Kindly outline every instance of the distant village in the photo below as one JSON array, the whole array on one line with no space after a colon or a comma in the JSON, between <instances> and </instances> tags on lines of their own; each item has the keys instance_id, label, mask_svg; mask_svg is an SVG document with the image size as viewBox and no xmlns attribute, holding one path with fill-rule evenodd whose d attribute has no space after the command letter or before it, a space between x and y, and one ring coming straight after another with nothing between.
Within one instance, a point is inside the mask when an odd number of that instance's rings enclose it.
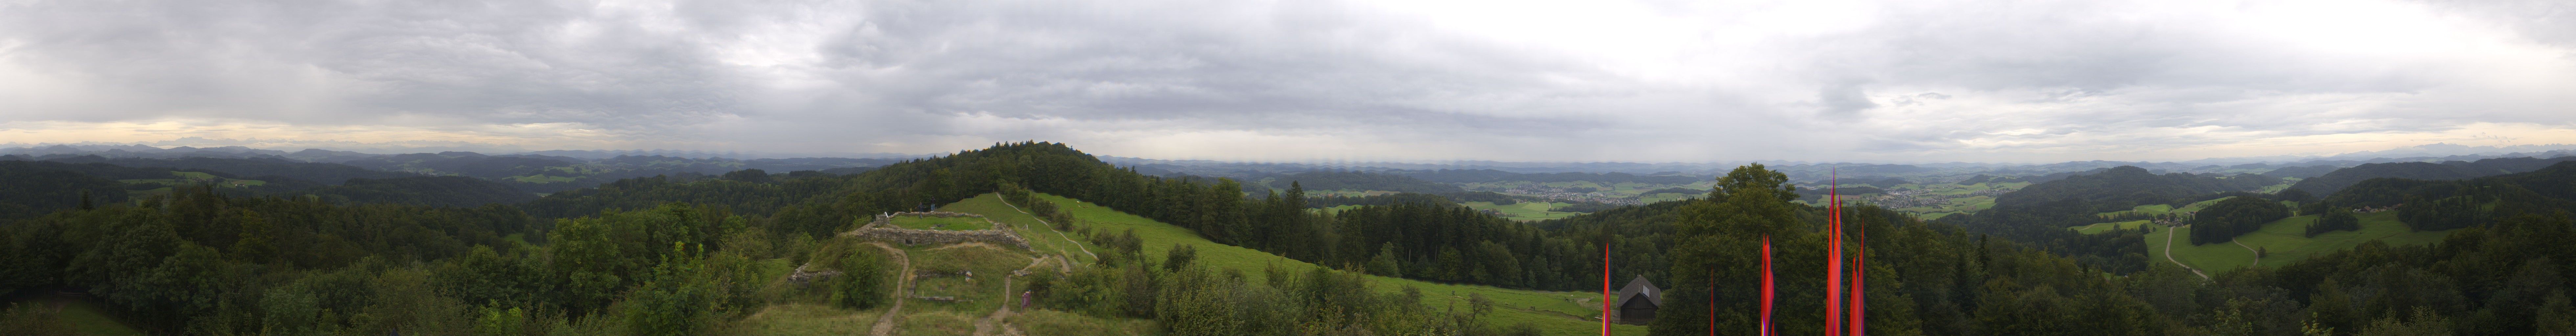
<instances>
[{"instance_id":1,"label":"distant village","mask_svg":"<svg viewBox=\"0 0 2576 336\"><path fill-rule=\"evenodd\" d=\"M1595 188L1581 188L1577 187L1557 188L1542 186L1537 186L1510 188L1489 187L1483 188L1472 188L1468 191L1489 191L1515 195L1521 195L1537 197L1559 202L1575 203L1588 202L1596 202L1614 205L1644 205L1642 201L1636 197L1601 192Z\"/></svg>"}]
</instances>

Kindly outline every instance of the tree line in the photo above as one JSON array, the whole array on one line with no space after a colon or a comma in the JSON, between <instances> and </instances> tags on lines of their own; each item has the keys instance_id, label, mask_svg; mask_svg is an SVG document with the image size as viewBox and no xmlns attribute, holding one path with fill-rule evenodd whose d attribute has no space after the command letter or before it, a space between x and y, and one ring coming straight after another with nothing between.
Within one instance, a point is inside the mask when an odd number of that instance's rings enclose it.
<instances>
[{"instance_id":1,"label":"tree line","mask_svg":"<svg viewBox=\"0 0 2576 336\"><path fill-rule=\"evenodd\" d=\"M2239 236L2257 231L2265 224L2291 216L2291 209L2282 203L2259 197L2248 197L2229 198L2213 204L2195 213L2190 223L2192 231L2188 241L2194 245L2228 242Z\"/></svg>"}]
</instances>

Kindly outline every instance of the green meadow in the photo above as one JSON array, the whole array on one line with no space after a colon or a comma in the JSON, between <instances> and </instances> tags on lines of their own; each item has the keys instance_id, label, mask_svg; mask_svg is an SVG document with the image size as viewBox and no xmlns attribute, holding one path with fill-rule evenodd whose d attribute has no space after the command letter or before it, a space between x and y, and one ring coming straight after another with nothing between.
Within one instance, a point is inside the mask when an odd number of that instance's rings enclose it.
<instances>
[{"instance_id":1,"label":"green meadow","mask_svg":"<svg viewBox=\"0 0 2576 336\"><path fill-rule=\"evenodd\" d=\"M1508 205L1497 205L1492 202L1484 202L1464 202L1461 204L1477 210L1496 210L1502 217L1518 221L1526 221L1565 218L1583 214L1579 212L1567 212L1551 211L1556 208L1573 205L1571 203L1555 202L1519 202Z\"/></svg>"},{"instance_id":2,"label":"green meadow","mask_svg":"<svg viewBox=\"0 0 2576 336\"><path fill-rule=\"evenodd\" d=\"M2368 241L2378 240L2393 246L2425 245L2437 242L2456 230L2413 232L2395 218L2395 212L2359 213L2362 228L2358 231L2335 231L2312 237L2304 237L2305 226L2319 217L2314 215L2292 217L2266 224L2258 231L2241 236L2230 242L2193 246L2187 243L2190 227L2170 228L2148 225L2156 230L2147 235L2151 262L2165 262L2162 257L2168 252L2164 242L2168 234L2174 234L2171 251L2173 259L2187 265L2213 274L2246 267L2274 267L2296 262L2314 256L2352 248ZM2266 253L2258 261L2256 248Z\"/></svg>"},{"instance_id":3,"label":"green meadow","mask_svg":"<svg viewBox=\"0 0 2576 336\"><path fill-rule=\"evenodd\" d=\"M1390 277L1368 276L1375 290L1386 293L1400 292L1404 287L1415 287L1425 294L1424 304L1434 307L1464 307L1469 294L1481 294L1495 301L1498 309L1486 319L1500 325L1510 325L1527 322L1537 327L1546 335L1565 335L1598 333L1601 323L1591 318L1599 312L1599 293L1519 290L1482 286L1446 284ZM1211 267L1241 269L1250 282L1264 281L1266 267L1278 267L1292 271L1302 271L1319 266L1255 250L1212 242L1187 229L1113 210L1093 204L1051 195L1037 194L1036 198L1058 204L1060 209L1071 212L1081 225L1097 232L1118 233L1133 229L1146 243L1142 246L1144 256L1160 258L1176 245L1189 245L1197 250L1197 262ZM996 218L1011 218L1005 214L974 211L989 211L990 206L970 206L970 202L998 202L996 195L986 194L942 209L981 214ZM1614 332L1624 334L1643 334L1645 326L1619 324L1612 327Z\"/></svg>"},{"instance_id":4,"label":"green meadow","mask_svg":"<svg viewBox=\"0 0 2576 336\"><path fill-rule=\"evenodd\" d=\"M2085 226L2071 227L2069 228L2083 234L2093 234L2105 232L2115 229L2132 229L2140 226L2149 224L2149 220L2137 220L2135 221L2130 221L2106 223L2098 223Z\"/></svg>"}]
</instances>

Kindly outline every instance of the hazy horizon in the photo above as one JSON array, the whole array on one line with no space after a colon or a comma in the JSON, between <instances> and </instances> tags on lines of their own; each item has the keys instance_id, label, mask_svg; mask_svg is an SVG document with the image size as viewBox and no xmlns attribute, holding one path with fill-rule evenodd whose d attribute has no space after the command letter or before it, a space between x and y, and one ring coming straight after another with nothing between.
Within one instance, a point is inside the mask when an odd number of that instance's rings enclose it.
<instances>
[{"instance_id":1,"label":"hazy horizon","mask_svg":"<svg viewBox=\"0 0 2576 336\"><path fill-rule=\"evenodd\" d=\"M1398 164L1411 165L1532 164L1682 164L1695 165L1761 163L1780 164L1959 164L2008 166L2094 161L2132 162L2185 162L2206 161L2236 163L2262 162L2291 163L2302 161L2335 159L2354 160L2516 154L2543 154L2547 152L2576 150L2576 144L2540 144L2501 146L2471 146L2443 143L2434 143L2376 150L2298 155L2215 157L2163 160L2111 159L2052 161L1989 161L1823 160L1791 160L1772 158L1742 158L1701 161L1627 161L1611 160L1589 161L1502 160L1480 159L1428 160L1361 160L1324 158L1272 160L1238 160L1180 157L1138 157L1093 152L1089 154L1122 159L1185 162L1248 163L1270 163L1332 165ZM675 155L704 155L737 159L838 157L855 158L908 158L937 156L984 148L980 146L925 153L805 153L758 151L717 151L649 148L645 149L531 149L496 146L491 144L450 143L445 146L387 146L393 143L336 143L341 146L310 146L306 144L227 144L221 141L195 142L183 139L154 142L115 143L90 142L72 143L0 143L0 154L13 154L13 149L39 150L56 145L83 146L147 146L164 149L237 147L290 152L313 149L383 155L459 151L493 155L526 154L565 151L664 153Z\"/></svg>"}]
</instances>

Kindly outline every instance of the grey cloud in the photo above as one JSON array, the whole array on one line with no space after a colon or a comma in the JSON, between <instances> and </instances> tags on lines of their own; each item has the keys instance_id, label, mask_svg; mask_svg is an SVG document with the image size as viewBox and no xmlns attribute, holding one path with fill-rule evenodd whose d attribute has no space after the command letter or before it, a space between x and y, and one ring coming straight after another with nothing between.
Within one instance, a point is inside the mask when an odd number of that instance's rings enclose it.
<instances>
[{"instance_id":1,"label":"grey cloud","mask_svg":"<svg viewBox=\"0 0 2576 336\"><path fill-rule=\"evenodd\" d=\"M1694 160L1965 153L2017 159L2049 150L2178 148L2282 137L2360 132L2440 132L2483 120L2567 126L2576 120L2545 112L2567 99L2475 93L2486 82L2456 76L2472 65L2282 47L2154 2L2070 1L1998 6L1977 2L1893 2L1872 4L1851 29L1773 33L1744 41L1648 40L1637 45L1675 48L1609 52L1463 30L1423 17L1362 2L1304 1L1261 3L1182 1L1002 2L966 1L686 1L632 3L567 1L285 2L229 1L35 2L0 5L0 69L27 69L88 95L37 99L9 119L99 122L179 117L268 121L296 125L378 125L465 130L515 124L563 124L638 143L679 147L788 146L824 150L893 144L862 151L936 152L942 144L1024 140L1115 142L1117 137L1185 131L1237 131L1265 135L1320 135L1388 144L1470 143L1441 153L1459 158L1661 160ZM2436 8L2487 17L2566 54L2570 23L2563 3L2437 4ZM1642 6L1687 23L1695 38L1770 27L1728 26L1728 18L1765 7L1657 1ZM1530 21L1524 24L1571 29L1600 22Z\"/></svg>"},{"instance_id":2,"label":"grey cloud","mask_svg":"<svg viewBox=\"0 0 2576 336\"><path fill-rule=\"evenodd\" d=\"M1827 116L1844 117L1855 115L1861 111L1879 106L1868 98L1858 82L1845 82L1826 86L1820 90L1818 100L1823 106L1823 111Z\"/></svg>"}]
</instances>

